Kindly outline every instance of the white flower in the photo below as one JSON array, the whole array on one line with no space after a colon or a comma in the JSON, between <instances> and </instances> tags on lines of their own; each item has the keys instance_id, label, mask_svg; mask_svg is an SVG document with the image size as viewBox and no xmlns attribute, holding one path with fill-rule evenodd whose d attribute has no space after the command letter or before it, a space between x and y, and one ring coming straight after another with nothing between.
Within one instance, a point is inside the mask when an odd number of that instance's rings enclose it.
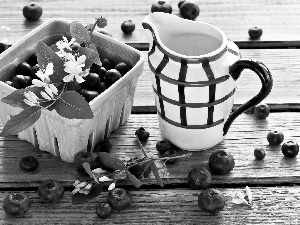
<instances>
[{"instance_id":1,"label":"white flower","mask_svg":"<svg viewBox=\"0 0 300 225\"><path fill-rule=\"evenodd\" d=\"M76 61L75 56L71 55L73 56L69 58L71 59L65 63L65 67L64 71L70 74L66 76L63 79L64 82L69 82L73 80L75 77L75 80L79 83L81 83L85 81L82 77L84 77L88 75L89 73L89 69L82 71L82 69L85 65L86 56L85 55L79 56Z\"/></svg>"},{"instance_id":2,"label":"white flower","mask_svg":"<svg viewBox=\"0 0 300 225\"><path fill-rule=\"evenodd\" d=\"M76 38L72 38L70 42L69 43L66 37L63 37L63 40L57 42L56 45L59 50L59 51L55 53L61 58L64 58L65 60L69 60L70 56L71 56L73 55L69 52L64 51L67 50L72 51L71 46L76 40L74 39Z\"/></svg>"},{"instance_id":3,"label":"white flower","mask_svg":"<svg viewBox=\"0 0 300 225\"><path fill-rule=\"evenodd\" d=\"M64 51L64 49L72 50L70 46L76 41L75 38L72 38L70 42L68 42L68 40L65 36L61 37L64 39L62 40L61 40L56 43L57 47L60 51Z\"/></svg>"},{"instance_id":4,"label":"white flower","mask_svg":"<svg viewBox=\"0 0 300 225\"><path fill-rule=\"evenodd\" d=\"M33 92L29 91L28 92L24 92L24 95L26 99L24 99L24 101L27 105L31 106L35 106L38 105L39 101L38 101L39 99Z\"/></svg>"},{"instance_id":5,"label":"white flower","mask_svg":"<svg viewBox=\"0 0 300 225\"><path fill-rule=\"evenodd\" d=\"M45 70L44 71L41 69L36 72L36 74L41 80L42 81L48 83L50 82L50 80L49 76L53 74L54 70L53 72L53 63L48 63Z\"/></svg>"},{"instance_id":6,"label":"white flower","mask_svg":"<svg viewBox=\"0 0 300 225\"><path fill-rule=\"evenodd\" d=\"M58 90L53 84L47 83L37 79L33 79L32 82L33 86L42 87L46 88L45 89L45 92L42 91L40 92L42 96L43 97L48 100L50 100L54 98L55 97L53 96L58 94Z\"/></svg>"},{"instance_id":7,"label":"white flower","mask_svg":"<svg viewBox=\"0 0 300 225\"><path fill-rule=\"evenodd\" d=\"M108 190L113 190L115 187L115 182L114 182L110 184L108 188Z\"/></svg>"}]
</instances>

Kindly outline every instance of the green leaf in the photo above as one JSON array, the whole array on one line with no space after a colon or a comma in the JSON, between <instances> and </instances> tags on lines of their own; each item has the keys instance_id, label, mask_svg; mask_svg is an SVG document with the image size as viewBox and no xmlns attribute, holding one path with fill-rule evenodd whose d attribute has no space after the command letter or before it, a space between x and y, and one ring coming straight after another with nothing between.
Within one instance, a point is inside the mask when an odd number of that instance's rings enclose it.
<instances>
[{"instance_id":1,"label":"green leaf","mask_svg":"<svg viewBox=\"0 0 300 225\"><path fill-rule=\"evenodd\" d=\"M101 17L96 19L98 20L96 22L98 27L101 28L105 28L103 27L107 26L107 20L105 18Z\"/></svg>"},{"instance_id":2,"label":"green leaf","mask_svg":"<svg viewBox=\"0 0 300 225\"><path fill-rule=\"evenodd\" d=\"M55 104L55 108L58 114L66 118L71 119L92 119L93 117L94 116L89 104L80 94L74 91L66 91L61 94L59 99L57 100Z\"/></svg>"},{"instance_id":3,"label":"green leaf","mask_svg":"<svg viewBox=\"0 0 300 225\"><path fill-rule=\"evenodd\" d=\"M103 183L98 183L100 184L95 184L91 189L89 194L85 195L86 194L75 193L77 194L72 195L72 204L74 205L78 204L82 204L91 200L99 196L103 190Z\"/></svg>"},{"instance_id":4,"label":"green leaf","mask_svg":"<svg viewBox=\"0 0 300 225\"><path fill-rule=\"evenodd\" d=\"M83 47L81 47L78 52L80 56L83 55L85 55L86 56L85 65L82 69L83 70L85 70L91 67L93 63L97 61L98 58L100 62L99 55L97 54L99 53L94 50L89 48Z\"/></svg>"},{"instance_id":5,"label":"green leaf","mask_svg":"<svg viewBox=\"0 0 300 225\"><path fill-rule=\"evenodd\" d=\"M44 43L43 42L39 42L37 48L37 58L39 66L44 70L45 70L48 63L53 63L53 70L54 70L53 74L49 76L50 80L55 83L61 82L63 78L67 75L68 75L64 70L64 63L62 59L48 46Z\"/></svg>"},{"instance_id":6,"label":"green leaf","mask_svg":"<svg viewBox=\"0 0 300 225\"><path fill-rule=\"evenodd\" d=\"M135 187L138 188L142 185L142 182L138 179L132 174L127 170L125 170L125 172L127 176Z\"/></svg>"},{"instance_id":7,"label":"green leaf","mask_svg":"<svg viewBox=\"0 0 300 225\"><path fill-rule=\"evenodd\" d=\"M102 169L110 171L117 170L122 170L126 168L125 164L119 159L113 156L112 155L105 152L101 152L97 153L99 157L99 161Z\"/></svg>"},{"instance_id":8,"label":"green leaf","mask_svg":"<svg viewBox=\"0 0 300 225\"><path fill-rule=\"evenodd\" d=\"M93 44L89 44L88 48L94 50L97 54L96 58L94 59L94 63L100 66L102 66L102 64L99 56L98 51L95 45Z\"/></svg>"},{"instance_id":9,"label":"green leaf","mask_svg":"<svg viewBox=\"0 0 300 225\"><path fill-rule=\"evenodd\" d=\"M70 25L70 32L72 37L76 39L76 43L77 42L80 44L84 43L86 44L90 43L90 37L85 27L79 22L72 22Z\"/></svg>"},{"instance_id":10,"label":"green leaf","mask_svg":"<svg viewBox=\"0 0 300 225\"><path fill-rule=\"evenodd\" d=\"M152 170L158 184L162 187L164 186L162 179L160 178L158 170L156 165L154 161L155 160L150 160L150 166Z\"/></svg>"},{"instance_id":11,"label":"green leaf","mask_svg":"<svg viewBox=\"0 0 300 225\"><path fill-rule=\"evenodd\" d=\"M29 127L36 122L39 118L41 114L41 107L37 106L33 106L29 107L20 112L19 114L12 117L11 118L5 125L0 135L0 136L15 135Z\"/></svg>"}]
</instances>

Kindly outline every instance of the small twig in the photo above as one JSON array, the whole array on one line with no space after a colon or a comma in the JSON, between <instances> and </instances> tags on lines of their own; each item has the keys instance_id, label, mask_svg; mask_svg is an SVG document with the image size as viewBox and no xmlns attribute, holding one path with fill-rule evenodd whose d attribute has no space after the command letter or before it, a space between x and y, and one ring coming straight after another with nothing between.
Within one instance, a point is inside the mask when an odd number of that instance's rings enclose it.
<instances>
[{"instance_id":1,"label":"small twig","mask_svg":"<svg viewBox=\"0 0 300 225\"><path fill-rule=\"evenodd\" d=\"M135 135L139 144L141 148L145 158L149 158L148 157L144 148L137 135L136 133Z\"/></svg>"}]
</instances>

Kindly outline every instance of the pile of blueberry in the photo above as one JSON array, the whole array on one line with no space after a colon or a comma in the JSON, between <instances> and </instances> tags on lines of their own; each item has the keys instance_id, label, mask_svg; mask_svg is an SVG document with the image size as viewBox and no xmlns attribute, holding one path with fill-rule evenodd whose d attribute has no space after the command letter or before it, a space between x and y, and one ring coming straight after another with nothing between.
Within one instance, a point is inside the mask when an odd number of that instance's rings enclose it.
<instances>
[{"instance_id":1,"label":"pile of blueberry","mask_svg":"<svg viewBox=\"0 0 300 225\"><path fill-rule=\"evenodd\" d=\"M94 63L90 69L90 73L84 79L86 81L80 84L75 81L73 81L76 91L84 97L86 101L90 101L99 95L107 89L118 80L128 72L132 67L124 62L119 62L115 66L111 59L104 58L106 59L102 59L102 67ZM36 76L36 72L40 69L40 67L37 61L37 55L38 54L34 53L24 62L19 63L16 69L16 74L11 81L5 81L5 83L17 89L23 89L31 85L32 85L32 79L40 79Z\"/></svg>"}]
</instances>

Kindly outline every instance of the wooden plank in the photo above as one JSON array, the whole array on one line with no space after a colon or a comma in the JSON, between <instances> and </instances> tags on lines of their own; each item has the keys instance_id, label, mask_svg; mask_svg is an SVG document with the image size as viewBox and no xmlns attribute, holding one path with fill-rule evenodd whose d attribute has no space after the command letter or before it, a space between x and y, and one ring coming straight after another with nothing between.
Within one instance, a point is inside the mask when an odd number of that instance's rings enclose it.
<instances>
[{"instance_id":1,"label":"wooden plank","mask_svg":"<svg viewBox=\"0 0 300 225\"><path fill-rule=\"evenodd\" d=\"M274 82L272 90L269 96L263 101L273 106L273 108L278 110L282 109L282 111L289 109L296 108L299 110L299 102L300 96L298 83L300 78L299 75L300 63L296 59L300 57L300 49L241 49L242 57L255 59L264 63L269 69L273 77ZM135 93L134 106L134 112L155 112L155 108L154 93L151 87L151 72L148 65L147 56L147 52L145 52L145 61L144 70L139 79L138 85ZM245 70L240 77L238 81L238 87L235 96L235 104L239 105L244 103L259 92L261 85L259 78L251 71Z\"/></svg>"},{"instance_id":2,"label":"wooden plank","mask_svg":"<svg viewBox=\"0 0 300 225\"><path fill-rule=\"evenodd\" d=\"M193 166L198 165L207 166L209 156L213 152L220 149L226 150L232 154L235 159L235 166L232 172L226 175L213 175L213 185L217 186L232 185L258 185L290 183L298 184L300 180L300 165L299 156L293 159L285 158L281 152L280 146L269 146L266 138L267 134L270 130L282 130L285 136L285 141L299 141L300 113L272 113L264 120L257 120L254 115L243 114L237 118L232 125L224 141L217 145L213 148L205 151L193 152L191 157L179 159L175 164L169 164L165 165L161 160L156 161L160 174L165 184L170 186L174 185L187 186L186 177ZM63 162L59 159L35 149L27 142L18 140L13 137L0 138L0 188L18 187L36 187L42 181L50 178L60 180L66 187L70 187L76 178L74 165ZM134 134L137 129L142 126L149 130L151 135L148 141L144 145L149 157L157 158L161 157L156 150L156 142L162 139L158 125L156 114L132 114L125 125L121 126L118 130L112 133L109 138L113 146L111 154L125 162L134 157L143 157L142 152L135 138ZM40 162L38 170L34 172L26 173L19 168L19 161L22 157L29 155L35 156ZM265 159L261 161L256 161L253 154L254 148L264 148L267 155ZM144 185L157 185L156 181L152 173L142 181ZM132 185L127 179L118 181L119 185ZM178 155L188 153L187 151L177 150Z\"/></svg>"},{"instance_id":3,"label":"wooden plank","mask_svg":"<svg viewBox=\"0 0 300 225\"><path fill-rule=\"evenodd\" d=\"M197 190L185 189L133 190L129 190L132 195L133 201L130 207L120 212L113 212L110 218L104 220L97 217L95 212L97 205L101 202L106 202L107 191L103 192L100 196L88 203L80 205L71 205L71 192L67 191L58 203L52 204L42 203L36 192L22 192L29 196L31 202L31 206L26 214L24 218L13 218L6 215L4 210L0 210L0 222L4 224L93 224L105 222L105 224L191 224L275 224L299 224L300 220L300 186L288 187L285 186L281 187L251 187L253 195L253 209L246 206L236 205L230 203L233 193L244 190L243 188L231 189L219 189L225 196L227 204L221 212L215 215L212 215L201 210L198 206L198 194L201 192ZM0 202L3 202L3 198L10 192L0 192Z\"/></svg>"},{"instance_id":4,"label":"wooden plank","mask_svg":"<svg viewBox=\"0 0 300 225\"><path fill-rule=\"evenodd\" d=\"M147 0L142 1L136 0L126 0L108 1L100 0L96 1L92 0L76 0L72 1L68 0L47 1L39 2L43 8L43 14L39 21L33 22L29 22L25 20L22 13L22 9L28 2L24 0L2 0L0 11L0 26L8 26L12 30L6 35L0 33L0 40L5 36L8 40L9 44L13 44L34 28L50 18L65 18L72 21L78 21L84 24L92 23L95 17L103 16L107 18L109 23L107 28L113 35L117 39L127 43L149 43L141 24L142 19L150 13L151 5L157 1ZM249 46L261 46L260 42L253 41L249 41L248 28L255 26L263 27L263 35L260 40L270 47L272 46L299 46L300 35L297 31L300 27L299 23L300 17L299 13L300 5L297 0L278 0L264 1L256 0L252 1L244 0L239 1L231 0L224 1L220 0L204 0L198 3L200 7L200 15L197 20L210 23L222 29L231 40L240 42ZM136 31L131 35L124 35L120 28L121 22L130 19L136 23ZM171 0L170 2L173 8L173 14L179 15L178 0Z\"/></svg>"}]
</instances>

